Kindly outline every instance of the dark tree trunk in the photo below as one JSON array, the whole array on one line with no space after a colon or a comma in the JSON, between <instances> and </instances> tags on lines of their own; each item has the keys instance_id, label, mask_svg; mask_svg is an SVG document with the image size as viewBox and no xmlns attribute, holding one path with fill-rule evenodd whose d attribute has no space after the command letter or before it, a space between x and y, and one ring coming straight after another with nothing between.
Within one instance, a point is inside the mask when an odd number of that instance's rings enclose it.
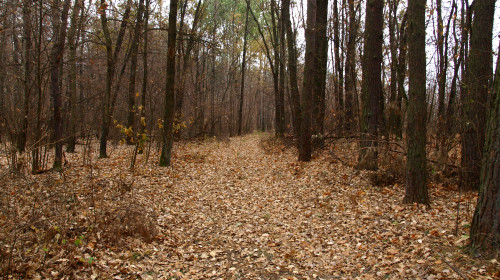
<instances>
[{"instance_id":1,"label":"dark tree trunk","mask_svg":"<svg viewBox=\"0 0 500 280\"><path fill-rule=\"evenodd\" d=\"M470 39L470 49L466 65L465 86L465 90L462 94L463 117L462 150L462 157L461 188L468 190L477 190L479 184L481 165L481 155L485 140L485 129L488 94L489 86L492 80L492 33L495 5L495 0L475 0L472 8L474 16L473 18Z\"/></svg>"},{"instance_id":2,"label":"dark tree trunk","mask_svg":"<svg viewBox=\"0 0 500 280\"><path fill-rule=\"evenodd\" d=\"M314 106L313 115L313 134L323 134L324 129L325 109L326 85L326 79L328 55L327 25L328 5L328 0L317 0L317 6L315 36L315 77L313 93L313 102ZM343 82L342 76L343 72L340 66L340 57L338 61L339 85L339 92L338 96L343 97L342 87ZM343 100L340 106L343 107Z\"/></svg>"},{"instance_id":3,"label":"dark tree trunk","mask_svg":"<svg viewBox=\"0 0 500 280\"><path fill-rule=\"evenodd\" d=\"M273 81L275 96L275 109L276 137L282 137L285 131L284 114L284 89L279 87L280 63L281 63L280 54L281 43L279 39L278 28L277 26L276 15L277 10L276 5L276 0L271 0L271 16L272 34L274 54L274 62Z\"/></svg>"},{"instance_id":4,"label":"dark tree trunk","mask_svg":"<svg viewBox=\"0 0 500 280\"><path fill-rule=\"evenodd\" d=\"M486 129L486 135L482 162L481 175L479 189L479 196L472 222L470 232L472 249L477 253L481 253L483 257L492 258L497 257L500 253L500 63L497 63L495 79Z\"/></svg>"},{"instance_id":5,"label":"dark tree trunk","mask_svg":"<svg viewBox=\"0 0 500 280\"><path fill-rule=\"evenodd\" d=\"M362 102L361 133L361 137L358 169L376 170L378 167L377 160L378 156L377 145L378 136L382 126L383 112L383 97L381 77L382 53L383 31L383 0L368 0L366 8L366 21L363 61Z\"/></svg>"},{"instance_id":6,"label":"dark tree trunk","mask_svg":"<svg viewBox=\"0 0 500 280\"><path fill-rule=\"evenodd\" d=\"M240 96L238 112L238 135L241 136L242 134L242 130L243 108L244 100L245 78L246 57L247 47L247 39L248 21L249 9L250 5L250 1L247 1L246 17L245 21L244 38L243 50L241 74L241 81Z\"/></svg>"},{"instance_id":7,"label":"dark tree trunk","mask_svg":"<svg viewBox=\"0 0 500 280\"><path fill-rule=\"evenodd\" d=\"M24 103L22 108L22 114L21 129L17 138L17 150L24 153L27 140L28 122L28 118L32 88L32 38L31 5L30 1L24 0L23 3L23 30L24 52L24 75L23 79L24 95Z\"/></svg>"},{"instance_id":8,"label":"dark tree trunk","mask_svg":"<svg viewBox=\"0 0 500 280\"><path fill-rule=\"evenodd\" d=\"M131 55L130 70L129 80L128 95L128 107L127 128L131 128L134 134L127 136L127 144L132 145L134 141L135 127L135 116L137 111L135 97L136 99L136 83L137 65L139 44L141 33L141 28L143 19L144 5L144 0L140 0L137 15L131 47L130 51Z\"/></svg>"},{"instance_id":9,"label":"dark tree trunk","mask_svg":"<svg viewBox=\"0 0 500 280\"><path fill-rule=\"evenodd\" d=\"M409 91L408 114L407 137L407 155L406 178L406 187L405 196L402 202L407 204L418 203L428 205L430 203L427 189L426 150L426 64L425 41L425 1L417 0L409 0L408 13L408 45L409 73Z\"/></svg>"},{"instance_id":10,"label":"dark tree trunk","mask_svg":"<svg viewBox=\"0 0 500 280\"><path fill-rule=\"evenodd\" d=\"M141 108L140 112L141 118L140 133L143 134L146 132L146 102L148 79L148 40L149 14L150 0L145 0L146 2L144 14L144 32L143 59L143 79L142 83L141 104Z\"/></svg>"},{"instance_id":11,"label":"dark tree trunk","mask_svg":"<svg viewBox=\"0 0 500 280\"><path fill-rule=\"evenodd\" d=\"M397 104L397 110L395 123L394 132L397 138L402 139L402 133L403 121L402 102L403 98L407 100L405 85L407 63L406 59L407 49L407 30L406 26L408 13L405 13L402 20L400 27L399 33L400 38L399 43L399 53L397 69L397 82L398 84L396 106Z\"/></svg>"},{"instance_id":12,"label":"dark tree trunk","mask_svg":"<svg viewBox=\"0 0 500 280\"><path fill-rule=\"evenodd\" d=\"M295 35L292 28L290 17L290 0L282 0L282 16L287 39L288 63L289 78L290 86L291 97L292 113L292 118L295 136L298 140L299 135L301 110L300 105L300 96L298 87L297 70L297 58L295 42Z\"/></svg>"},{"instance_id":13,"label":"dark tree trunk","mask_svg":"<svg viewBox=\"0 0 500 280\"><path fill-rule=\"evenodd\" d=\"M43 29L43 1L38 2L38 10L37 8L38 16L37 20L38 30L38 37L36 41L36 89L37 99L36 120L35 135L34 140L36 143L40 143L42 133L41 128L42 123L41 119L42 109L42 82L43 78L42 67L42 36L43 32L40 31ZM41 148L40 145L36 145L32 151L32 171L35 172L40 169L40 152Z\"/></svg>"},{"instance_id":14,"label":"dark tree trunk","mask_svg":"<svg viewBox=\"0 0 500 280\"><path fill-rule=\"evenodd\" d=\"M76 129L78 116L76 103L77 95L77 68L76 57L77 45L79 38L79 25L78 15L83 8L83 1L77 0L74 4L70 22L70 28L68 32L69 60L70 68L69 75L69 119L66 152L71 153L75 153L76 139Z\"/></svg>"},{"instance_id":15,"label":"dark tree trunk","mask_svg":"<svg viewBox=\"0 0 500 280\"><path fill-rule=\"evenodd\" d=\"M344 128L346 132L351 132L357 125L354 119L355 118L354 109L354 99L357 98L356 89L356 46L357 30L356 13L355 9L354 0L348 0L349 15L348 38L346 53L345 72L345 93Z\"/></svg>"},{"instance_id":16,"label":"dark tree trunk","mask_svg":"<svg viewBox=\"0 0 500 280\"><path fill-rule=\"evenodd\" d=\"M62 170L62 162L63 158L62 151L62 113L61 115L62 102L60 86L60 66L63 54L65 43L67 28L68 15L71 2L70 0L65 0L62 9L63 9L60 15L57 9L61 8L57 5L52 7L53 11L52 19L53 25L54 43L50 57L51 81L51 93L53 108L53 128L55 147L55 154L53 166L54 170L58 171Z\"/></svg>"},{"instance_id":17,"label":"dark tree trunk","mask_svg":"<svg viewBox=\"0 0 500 280\"><path fill-rule=\"evenodd\" d=\"M396 133L398 124L400 121L400 117L398 121L397 91L397 66L398 62L397 51L397 41L396 37L397 21L397 16L398 0L391 0L388 2L389 8L389 44L391 57L390 68L390 98L388 106L389 114L387 125L388 133L391 135L397 136Z\"/></svg>"},{"instance_id":18,"label":"dark tree trunk","mask_svg":"<svg viewBox=\"0 0 500 280\"><path fill-rule=\"evenodd\" d=\"M162 166L170 166L171 162L171 155L173 144L173 127L175 103L175 56L176 36L177 12L178 0L171 0L170 3L168 35L167 72L165 94L165 108L163 121L162 144L162 148L159 165Z\"/></svg>"},{"instance_id":19,"label":"dark tree trunk","mask_svg":"<svg viewBox=\"0 0 500 280\"><path fill-rule=\"evenodd\" d=\"M333 41L334 45L335 69L334 85L335 107L335 113L336 117L335 120L336 124L336 128L341 129L343 125L344 121L343 117L344 113L343 82L343 73L341 65L340 50L340 41L339 37L340 29L340 21L338 10L338 1L334 0L334 4L333 11L334 15L333 24L333 34L334 38ZM317 10L321 12L321 9ZM342 135L342 132L338 133Z\"/></svg>"},{"instance_id":20,"label":"dark tree trunk","mask_svg":"<svg viewBox=\"0 0 500 280\"><path fill-rule=\"evenodd\" d=\"M312 101L314 86L315 63L314 62L316 54L315 53L315 30L316 18L317 0L307 0L307 19L305 35L306 43L304 78L304 85L301 100L301 114L299 144L299 154L298 161L311 161L312 114L313 106Z\"/></svg>"}]
</instances>

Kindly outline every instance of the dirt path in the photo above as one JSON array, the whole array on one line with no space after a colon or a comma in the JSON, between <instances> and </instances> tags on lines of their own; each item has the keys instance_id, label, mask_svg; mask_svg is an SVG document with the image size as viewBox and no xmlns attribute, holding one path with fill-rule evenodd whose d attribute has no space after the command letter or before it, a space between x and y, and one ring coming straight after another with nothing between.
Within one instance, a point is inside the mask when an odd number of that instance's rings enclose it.
<instances>
[{"instance_id":1,"label":"dirt path","mask_svg":"<svg viewBox=\"0 0 500 280\"><path fill-rule=\"evenodd\" d=\"M360 174L334 158L335 150L326 153L309 163L298 163L292 150L275 143L266 151L262 144L262 135L252 135L219 142L209 141L199 144L177 145L173 169L152 169L147 177L150 182L144 189L159 215L160 240L148 245L137 243L136 250L141 257L140 261L126 260L120 267L127 267L127 272L144 278L163 279L170 277L189 279L394 279L438 277L459 278L440 259L434 248L457 240L449 237L452 220L453 207L435 199L433 210L401 205L403 190L399 185L382 188L369 187L365 173Z\"/></svg>"},{"instance_id":2,"label":"dirt path","mask_svg":"<svg viewBox=\"0 0 500 280\"><path fill-rule=\"evenodd\" d=\"M189 279L221 276L225 279L229 277L258 278L267 279L287 276L332 277L340 264L341 248L331 246L336 238L346 234L336 217L331 204L333 186L336 178L352 177L352 173L332 176L324 167L315 171L314 163L303 165L296 162L295 155L290 151L276 153L263 151L260 135L239 138L233 138L228 142L216 142L179 147L172 174L177 178L168 183L162 197L167 198L154 203L160 205L160 223L166 238L163 261L169 263L170 268L165 267L155 273L161 273L165 270L182 270Z\"/></svg>"}]
</instances>

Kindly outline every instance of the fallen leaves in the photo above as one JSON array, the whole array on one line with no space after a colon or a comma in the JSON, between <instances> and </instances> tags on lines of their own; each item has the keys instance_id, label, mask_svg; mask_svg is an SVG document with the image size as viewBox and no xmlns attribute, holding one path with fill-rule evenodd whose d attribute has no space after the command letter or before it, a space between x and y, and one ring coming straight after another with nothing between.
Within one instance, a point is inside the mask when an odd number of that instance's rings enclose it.
<instances>
[{"instance_id":1,"label":"fallen leaves","mask_svg":"<svg viewBox=\"0 0 500 280\"><path fill-rule=\"evenodd\" d=\"M66 197L75 201L75 223L86 227L73 227L72 238L66 245L58 244L59 253L54 253L42 269L40 265L32 267L30 277L49 278L114 279L233 279L460 279L459 275L449 268L447 261L475 279L492 279L500 267L497 261L485 262L473 260L460 249L467 241L470 204L461 203L460 210L459 238L453 235L456 212L455 191L437 185L433 185L432 209L414 205L401 205L404 188L397 184L371 187L368 173L353 170L355 155L349 143L335 145L336 160L326 151L309 163L297 163L294 151L277 140L263 142L259 135L251 135L224 142L177 143L171 168L159 168L154 164L158 154L151 153L151 162L146 164L140 155L134 172L127 171L127 160L125 146L118 146L110 159L100 159L93 168L73 167L65 171L64 178L54 178L49 184L72 184L74 195ZM96 216L118 225L117 232L142 231L147 229L129 226L140 222L142 217L154 218L155 227L154 235L149 242L131 232L115 243L107 242L105 228L101 221L93 222ZM31 188L4 188L4 198L15 192L19 198L18 207L31 207L27 196L42 195L35 183ZM6 230L2 229L1 256L4 260L10 251ZM87 204L85 199L103 193L102 199L94 200L94 205ZM85 235L76 250L70 251L79 234ZM9 221L9 212L1 212L0 223L5 224ZM89 172L99 175L89 182ZM33 180L43 181L45 175L38 175ZM76 154L70 161L81 162ZM41 206L48 201L36 200ZM45 233L45 228L39 228L39 234ZM474 199L461 197L466 202ZM32 257L31 262L42 262ZM53 270L59 275L50 275Z\"/></svg>"}]
</instances>

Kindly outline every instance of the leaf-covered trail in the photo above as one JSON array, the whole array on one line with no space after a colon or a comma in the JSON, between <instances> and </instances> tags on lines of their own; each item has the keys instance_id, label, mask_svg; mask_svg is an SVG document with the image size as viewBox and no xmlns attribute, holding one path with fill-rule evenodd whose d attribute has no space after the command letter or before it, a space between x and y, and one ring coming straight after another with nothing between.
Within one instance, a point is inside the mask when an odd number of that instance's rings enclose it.
<instances>
[{"instance_id":1,"label":"leaf-covered trail","mask_svg":"<svg viewBox=\"0 0 500 280\"><path fill-rule=\"evenodd\" d=\"M278 146L263 150L260 135L251 135L224 142L211 142L183 144L177 147L173 167L166 170L153 167L143 175L147 182L138 187L159 214L160 239L150 244L129 242L128 248L142 256L140 260L123 258L129 251L119 253L105 252L101 255L100 272L116 276L117 267L121 267L120 273L156 279L172 277L190 279L337 279L457 279L461 278L445 263L463 262L466 257L456 247L464 242L451 234L454 221L454 203L444 196L455 195L441 190L433 190L433 210L428 210L421 207L400 205L404 190L398 185L381 188L370 187L364 178L367 174L359 173L335 159L336 150L325 153L309 163L298 163L292 150ZM488 274L485 268L471 266L463 268L477 277ZM107 261L118 258L122 260L113 266L106 265Z\"/></svg>"}]
</instances>

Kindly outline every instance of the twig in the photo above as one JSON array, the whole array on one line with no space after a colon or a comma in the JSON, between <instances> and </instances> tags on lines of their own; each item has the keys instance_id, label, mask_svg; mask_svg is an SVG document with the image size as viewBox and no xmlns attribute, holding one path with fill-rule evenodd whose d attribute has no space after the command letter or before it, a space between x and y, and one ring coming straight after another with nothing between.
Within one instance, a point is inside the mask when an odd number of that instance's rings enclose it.
<instances>
[{"instance_id":1,"label":"twig","mask_svg":"<svg viewBox=\"0 0 500 280\"><path fill-rule=\"evenodd\" d=\"M450 263L447 261L446 260L441 254L439 254L442 260L455 272L461 277L466 280L470 280L470 278L463 274L459 269L455 267Z\"/></svg>"}]
</instances>

